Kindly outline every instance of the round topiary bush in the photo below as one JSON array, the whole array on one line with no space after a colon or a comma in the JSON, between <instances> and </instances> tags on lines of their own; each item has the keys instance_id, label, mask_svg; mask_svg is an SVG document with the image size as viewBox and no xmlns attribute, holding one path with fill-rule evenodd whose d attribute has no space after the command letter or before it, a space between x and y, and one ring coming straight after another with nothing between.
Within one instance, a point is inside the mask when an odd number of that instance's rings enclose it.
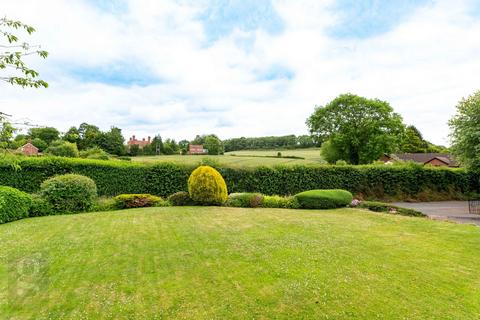
<instances>
[{"instance_id":1,"label":"round topiary bush","mask_svg":"<svg viewBox=\"0 0 480 320\"><path fill-rule=\"evenodd\" d=\"M91 208L97 195L97 188L95 182L88 177L75 174L65 174L67 175L56 176L45 180L41 185L40 194L51 206L56 213L71 213L85 211Z\"/></svg>"},{"instance_id":2,"label":"round topiary bush","mask_svg":"<svg viewBox=\"0 0 480 320\"><path fill-rule=\"evenodd\" d=\"M30 195L19 190L11 187L4 186L0 186L0 224L28 217L32 201Z\"/></svg>"},{"instance_id":3,"label":"round topiary bush","mask_svg":"<svg viewBox=\"0 0 480 320\"><path fill-rule=\"evenodd\" d=\"M191 199L199 204L208 205L222 205L227 199L228 193L226 184L221 174L213 168L208 166L200 166L192 172L188 180L188 189Z\"/></svg>"},{"instance_id":4,"label":"round topiary bush","mask_svg":"<svg viewBox=\"0 0 480 320\"><path fill-rule=\"evenodd\" d=\"M352 194L346 190L336 189L332 189L328 190L311 190L299 193L295 195L295 197L302 208L311 209L329 209L348 206L352 202L353 198Z\"/></svg>"}]
</instances>

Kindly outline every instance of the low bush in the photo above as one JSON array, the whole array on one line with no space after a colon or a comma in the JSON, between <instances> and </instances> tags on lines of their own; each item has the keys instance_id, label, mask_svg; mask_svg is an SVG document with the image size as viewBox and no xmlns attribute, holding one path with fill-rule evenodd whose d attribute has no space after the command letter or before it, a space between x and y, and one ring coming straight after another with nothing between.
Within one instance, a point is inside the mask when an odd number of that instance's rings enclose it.
<instances>
[{"instance_id":1,"label":"low bush","mask_svg":"<svg viewBox=\"0 0 480 320\"><path fill-rule=\"evenodd\" d=\"M50 155L62 157L79 157L79 152L76 143L72 143L67 141L59 140L58 141L54 141L44 152Z\"/></svg>"},{"instance_id":2,"label":"low bush","mask_svg":"<svg viewBox=\"0 0 480 320\"><path fill-rule=\"evenodd\" d=\"M32 217L46 216L55 214L55 212L52 206L42 197L38 194L33 194L32 197L32 204L29 212L29 216Z\"/></svg>"},{"instance_id":3,"label":"low bush","mask_svg":"<svg viewBox=\"0 0 480 320\"><path fill-rule=\"evenodd\" d=\"M91 179L84 176L73 174L67 174L65 175L55 176L43 182L41 186L40 194L52 207L55 212L60 213L72 213L84 211L88 211L93 205L97 194L97 190L95 182Z\"/></svg>"},{"instance_id":4,"label":"low bush","mask_svg":"<svg viewBox=\"0 0 480 320\"><path fill-rule=\"evenodd\" d=\"M334 189L329 190L311 190L296 194L295 197L300 204L301 208L312 209L329 209L348 206L352 202L353 198L352 194L346 190Z\"/></svg>"},{"instance_id":5,"label":"low bush","mask_svg":"<svg viewBox=\"0 0 480 320\"><path fill-rule=\"evenodd\" d=\"M111 197L100 197L95 200L95 201L93 205L90 210L90 211L95 212L99 212L117 210L115 200Z\"/></svg>"},{"instance_id":6,"label":"low bush","mask_svg":"<svg viewBox=\"0 0 480 320\"><path fill-rule=\"evenodd\" d=\"M31 207L32 199L28 194L21 191L17 189L5 186L0 186L0 224L8 222L17 220L28 217L29 211Z\"/></svg>"},{"instance_id":7,"label":"low bush","mask_svg":"<svg viewBox=\"0 0 480 320\"><path fill-rule=\"evenodd\" d=\"M200 166L192 172L188 180L188 188L189 194L193 201L199 204L206 205L222 205L227 199L227 186L221 174L214 168L207 166Z\"/></svg>"},{"instance_id":8,"label":"low bush","mask_svg":"<svg viewBox=\"0 0 480 320\"><path fill-rule=\"evenodd\" d=\"M252 208L261 207L264 199L263 195L259 193L233 193L228 196L228 198L226 202L226 206L233 207L237 207Z\"/></svg>"},{"instance_id":9,"label":"low bush","mask_svg":"<svg viewBox=\"0 0 480 320\"><path fill-rule=\"evenodd\" d=\"M195 204L193 200L191 198L188 192L183 191L179 191L171 195L167 198L170 203L174 206L190 206Z\"/></svg>"},{"instance_id":10,"label":"low bush","mask_svg":"<svg viewBox=\"0 0 480 320\"><path fill-rule=\"evenodd\" d=\"M381 202L367 201L361 201L356 207L361 208L367 209L371 211L378 212L382 212L392 214L396 214L408 216L425 217L426 215L416 210L408 208L400 207L386 203Z\"/></svg>"},{"instance_id":11,"label":"low bush","mask_svg":"<svg viewBox=\"0 0 480 320\"><path fill-rule=\"evenodd\" d=\"M263 197L263 201L261 206L264 208L277 208L296 209L300 208L300 205L298 201L295 197L291 196L284 197L275 195L271 196L265 196Z\"/></svg>"},{"instance_id":12,"label":"low bush","mask_svg":"<svg viewBox=\"0 0 480 320\"><path fill-rule=\"evenodd\" d=\"M152 207L163 202L163 199L160 197L148 194L122 194L113 198L115 204L115 208L120 209L136 208L145 207Z\"/></svg>"},{"instance_id":13,"label":"low bush","mask_svg":"<svg viewBox=\"0 0 480 320\"><path fill-rule=\"evenodd\" d=\"M78 152L81 158L92 159L103 160L107 160L110 158L109 154L102 149L98 147L94 147L92 148Z\"/></svg>"}]
</instances>

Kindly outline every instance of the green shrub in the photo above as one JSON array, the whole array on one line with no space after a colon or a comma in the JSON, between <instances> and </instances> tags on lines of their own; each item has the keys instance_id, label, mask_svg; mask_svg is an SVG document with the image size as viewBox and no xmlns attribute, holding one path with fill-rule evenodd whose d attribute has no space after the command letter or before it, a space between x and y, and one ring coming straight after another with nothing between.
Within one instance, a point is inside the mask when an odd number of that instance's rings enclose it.
<instances>
[{"instance_id":1,"label":"green shrub","mask_svg":"<svg viewBox=\"0 0 480 320\"><path fill-rule=\"evenodd\" d=\"M67 141L59 140L54 142L47 148L45 152L50 155L64 157L70 157L74 158L79 157L79 152L76 143L72 143Z\"/></svg>"},{"instance_id":2,"label":"green shrub","mask_svg":"<svg viewBox=\"0 0 480 320\"><path fill-rule=\"evenodd\" d=\"M17 189L5 186L0 186L0 224L8 222L17 220L28 217L29 211L31 207L32 199L28 194Z\"/></svg>"},{"instance_id":3,"label":"green shrub","mask_svg":"<svg viewBox=\"0 0 480 320\"><path fill-rule=\"evenodd\" d=\"M408 208L400 207L386 203L369 201L361 201L357 207L367 209L376 212L383 212L391 214L396 214L408 216L425 217L426 215L419 211L412 209Z\"/></svg>"},{"instance_id":4,"label":"green shrub","mask_svg":"<svg viewBox=\"0 0 480 320\"><path fill-rule=\"evenodd\" d=\"M188 180L188 189L191 199L199 204L208 205L222 205L227 199L227 186L221 174L213 168L208 166L200 166L192 172Z\"/></svg>"},{"instance_id":5,"label":"green shrub","mask_svg":"<svg viewBox=\"0 0 480 320\"><path fill-rule=\"evenodd\" d=\"M300 205L298 201L295 197L290 196L286 197L278 196L279 195L274 195L272 196L264 196L263 198L262 207L267 208L279 208L296 209L300 208Z\"/></svg>"},{"instance_id":6,"label":"green shrub","mask_svg":"<svg viewBox=\"0 0 480 320\"><path fill-rule=\"evenodd\" d=\"M89 210L93 205L98 192L94 181L88 177L75 174L66 174L49 178L41 184L40 194L52 207L55 212L60 213L71 213L85 211Z\"/></svg>"},{"instance_id":7,"label":"green shrub","mask_svg":"<svg viewBox=\"0 0 480 320\"><path fill-rule=\"evenodd\" d=\"M32 217L46 216L55 214L53 207L42 197L38 194L33 194L32 197L32 204L29 212L29 216Z\"/></svg>"},{"instance_id":8,"label":"green shrub","mask_svg":"<svg viewBox=\"0 0 480 320\"><path fill-rule=\"evenodd\" d=\"M264 197L262 194L256 193L233 193L228 196L227 202L226 200L226 205L230 207L237 207L252 208L261 207L263 202Z\"/></svg>"},{"instance_id":9,"label":"green shrub","mask_svg":"<svg viewBox=\"0 0 480 320\"><path fill-rule=\"evenodd\" d=\"M160 197L148 194L122 194L114 197L115 207L119 209L135 208L144 207L152 207L164 200Z\"/></svg>"},{"instance_id":10,"label":"green shrub","mask_svg":"<svg viewBox=\"0 0 480 320\"><path fill-rule=\"evenodd\" d=\"M348 205L352 202L353 198L352 194L346 190L332 189L330 190L311 190L296 194L295 197L299 203L302 208L313 209L329 209L333 208L344 207Z\"/></svg>"},{"instance_id":11,"label":"green shrub","mask_svg":"<svg viewBox=\"0 0 480 320\"><path fill-rule=\"evenodd\" d=\"M111 211L117 209L116 204L114 198L110 197L98 197L91 208L90 211L94 212Z\"/></svg>"},{"instance_id":12,"label":"green shrub","mask_svg":"<svg viewBox=\"0 0 480 320\"><path fill-rule=\"evenodd\" d=\"M94 147L89 149L81 151L80 152L79 154L81 158L93 159L102 160L107 160L110 158L109 154L102 149L98 147Z\"/></svg>"},{"instance_id":13,"label":"green shrub","mask_svg":"<svg viewBox=\"0 0 480 320\"><path fill-rule=\"evenodd\" d=\"M190 197L189 193L184 191L180 191L173 194L168 197L168 200L172 205L177 206L190 206L195 204L193 200Z\"/></svg>"}]
</instances>

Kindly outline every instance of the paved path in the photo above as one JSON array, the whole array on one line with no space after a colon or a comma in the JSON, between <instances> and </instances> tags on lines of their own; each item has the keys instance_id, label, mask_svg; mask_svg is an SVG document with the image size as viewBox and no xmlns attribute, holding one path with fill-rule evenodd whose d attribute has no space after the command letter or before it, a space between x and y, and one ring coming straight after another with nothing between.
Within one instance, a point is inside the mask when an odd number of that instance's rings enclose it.
<instances>
[{"instance_id":1,"label":"paved path","mask_svg":"<svg viewBox=\"0 0 480 320\"><path fill-rule=\"evenodd\" d=\"M460 223L464 223L475 224L480 226L480 215L474 214L469 214L468 205L468 201L440 201L438 202L425 202L415 203L399 202L393 203L396 205L417 210L425 214L434 219L454 221Z\"/></svg>"}]
</instances>

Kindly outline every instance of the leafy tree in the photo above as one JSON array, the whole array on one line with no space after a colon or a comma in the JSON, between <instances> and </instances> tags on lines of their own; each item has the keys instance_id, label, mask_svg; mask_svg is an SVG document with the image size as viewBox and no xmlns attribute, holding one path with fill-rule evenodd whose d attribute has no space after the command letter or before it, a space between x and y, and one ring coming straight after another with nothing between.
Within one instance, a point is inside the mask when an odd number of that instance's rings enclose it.
<instances>
[{"instance_id":1,"label":"leafy tree","mask_svg":"<svg viewBox=\"0 0 480 320\"><path fill-rule=\"evenodd\" d=\"M213 135L208 135L210 136L206 136L204 144L203 144L205 149L207 149L209 154L212 155L219 155L224 153L223 143L222 142L217 136Z\"/></svg>"},{"instance_id":2,"label":"leafy tree","mask_svg":"<svg viewBox=\"0 0 480 320\"><path fill-rule=\"evenodd\" d=\"M188 150L189 141L187 140L180 140L178 143L178 144L181 154L186 154Z\"/></svg>"},{"instance_id":3,"label":"leafy tree","mask_svg":"<svg viewBox=\"0 0 480 320\"><path fill-rule=\"evenodd\" d=\"M45 152L50 155L58 156L63 157L79 157L79 152L76 144L61 140L56 140L58 141L55 141L47 148Z\"/></svg>"},{"instance_id":4,"label":"leafy tree","mask_svg":"<svg viewBox=\"0 0 480 320\"><path fill-rule=\"evenodd\" d=\"M456 157L463 165L480 170L480 90L470 96L461 100L456 106L457 110L455 115L449 122L451 132L450 134L452 145L451 147L452 151Z\"/></svg>"},{"instance_id":5,"label":"leafy tree","mask_svg":"<svg viewBox=\"0 0 480 320\"><path fill-rule=\"evenodd\" d=\"M0 149L4 150L8 147L11 142L13 135L16 130L12 125L11 123L4 114L0 112Z\"/></svg>"},{"instance_id":6,"label":"leafy tree","mask_svg":"<svg viewBox=\"0 0 480 320\"><path fill-rule=\"evenodd\" d=\"M0 54L0 69L7 73L6 75L0 75L0 79L13 85L19 85L23 87L48 87L48 83L43 80L37 79L39 73L26 65L24 61L24 57L35 54L45 59L48 55L48 51L40 50L40 46L33 46L25 42L20 42L19 37L13 32L22 30L26 31L29 35L36 31L34 28L19 21L10 20L6 18L0 18L0 36L3 36L4 44L0 41L0 48L4 48Z\"/></svg>"},{"instance_id":7,"label":"leafy tree","mask_svg":"<svg viewBox=\"0 0 480 320\"><path fill-rule=\"evenodd\" d=\"M163 151L164 154L177 154L179 150L179 146L178 145L175 141L174 139L166 139L163 145L164 150Z\"/></svg>"},{"instance_id":8,"label":"leafy tree","mask_svg":"<svg viewBox=\"0 0 480 320\"><path fill-rule=\"evenodd\" d=\"M341 160L345 161L342 158L342 156L337 149L337 148L333 147L329 139L322 144L321 150L320 152L323 159L329 163L332 164L336 163L336 162Z\"/></svg>"},{"instance_id":9,"label":"leafy tree","mask_svg":"<svg viewBox=\"0 0 480 320\"><path fill-rule=\"evenodd\" d=\"M43 142L47 143L47 145L51 144L52 142L58 140L60 136L60 133L56 128L52 127L45 127L41 128L30 128L27 134L28 138L33 140L38 139L42 140Z\"/></svg>"},{"instance_id":10,"label":"leafy tree","mask_svg":"<svg viewBox=\"0 0 480 320\"><path fill-rule=\"evenodd\" d=\"M31 143L36 147L38 148L40 152L42 152L48 148L48 143L47 143L43 140L39 138L34 138Z\"/></svg>"},{"instance_id":11,"label":"leafy tree","mask_svg":"<svg viewBox=\"0 0 480 320\"><path fill-rule=\"evenodd\" d=\"M198 145L203 145L205 143L206 135L196 135L195 139L191 141L191 144Z\"/></svg>"},{"instance_id":12,"label":"leafy tree","mask_svg":"<svg viewBox=\"0 0 480 320\"><path fill-rule=\"evenodd\" d=\"M98 127L94 125L92 125L85 123L83 123L79 126L78 131L79 138L78 142L78 146L80 150L84 150L87 149L92 148L98 145L100 141L102 133Z\"/></svg>"},{"instance_id":13,"label":"leafy tree","mask_svg":"<svg viewBox=\"0 0 480 320\"><path fill-rule=\"evenodd\" d=\"M149 155L159 155L163 153L164 153L164 146L161 135L156 135L151 141L151 143L143 148L143 153Z\"/></svg>"},{"instance_id":14,"label":"leafy tree","mask_svg":"<svg viewBox=\"0 0 480 320\"><path fill-rule=\"evenodd\" d=\"M359 164L370 163L376 160L384 153L389 153L398 148L404 128L401 116L393 111L392 107L387 102L376 99L369 99L351 94L342 94L326 105L316 107L314 112L306 121L311 133L317 140L322 142L329 141L330 146L341 159L353 164Z\"/></svg>"},{"instance_id":15,"label":"leafy tree","mask_svg":"<svg viewBox=\"0 0 480 320\"><path fill-rule=\"evenodd\" d=\"M125 140L121 132L121 128L113 127L107 132L101 133L97 136L97 142L98 146L107 152L111 154L119 155L123 155L125 150L124 145Z\"/></svg>"},{"instance_id":16,"label":"leafy tree","mask_svg":"<svg viewBox=\"0 0 480 320\"><path fill-rule=\"evenodd\" d=\"M64 140L72 143L76 143L78 145L80 141L80 135L79 131L76 127L72 126L74 127L70 127L70 129L64 134L63 139Z\"/></svg>"},{"instance_id":17,"label":"leafy tree","mask_svg":"<svg viewBox=\"0 0 480 320\"><path fill-rule=\"evenodd\" d=\"M407 126L401 143L400 150L407 153L422 153L427 151L428 143L423 138L420 132L416 127L412 126Z\"/></svg>"},{"instance_id":18,"label":"leafy tree","mask_svg":"<svg viewBox=\"0 0 480 320\"><path fill-rule=\"evenodd\" d=\"M140 145L131 145L128 151L128 154L131 156L136 156L140 154L141 154L141 150L139 146Z\"/></svg>"}]
</instances>

